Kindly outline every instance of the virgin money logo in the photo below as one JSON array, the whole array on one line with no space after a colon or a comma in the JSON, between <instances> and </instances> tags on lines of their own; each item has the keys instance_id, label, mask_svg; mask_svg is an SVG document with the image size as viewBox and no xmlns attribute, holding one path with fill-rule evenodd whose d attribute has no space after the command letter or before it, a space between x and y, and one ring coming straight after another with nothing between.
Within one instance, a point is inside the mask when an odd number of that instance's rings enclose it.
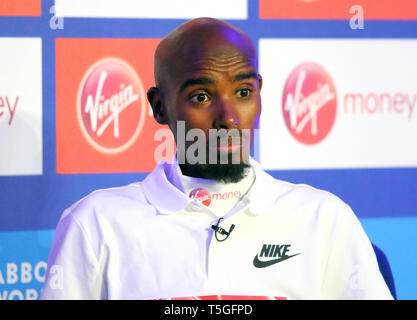
<instances>
[{"instance_id":1,"label":"virgin money logo","mask_svg":"<svg viewBox=\"0 0 417 320\"><path fill-rule=\"evenodd\" d=\"M335 120L337 107L337 100L335 87L330 76L323 67L313 62L305 62L296 67L290 74L285 84L283 94L282 107L284 119L287 127L294 138L301 143L311 145L319 143L328 135L331 130Z\"/></svg>"},{"instance_id":2,"label":"virgin money logo","mask_svg":"<svg viewBox=\"0 0 417 320\"><path fill-rule=\"evenodd\" d=\"M196 188L190 192L189 197L192 199L196 199L200 202L202 202L205 206L209 206L210 205L212 201L216 201L234 199L239 199L241 195L240 191L237 190L220 193L212 193L212 194L206 190L201 188Z\"/></svg>"},{"instance_id":3,"label":"virgin money logo","mask_svg":"<svg viewBox=\"0 0 417 320\"><path fill-rule=\"evenodd\" d=\"M191 199L195 199L197 200L206 206L209 206L211 202L211 197L210 193L206 190L201 188L197 188L197 189L192 190L189 195L189 196Z\"/></svg>"},{"instance_id":4,"label":"virgin money logo","mask_svg":"<svg viewBox=\"0 0 417 320\"><path fill-rule=\"evenodd\" d=\"M131 146L140 134L143 126L146 114L146 103L145 94L142 83L136 72L125 62L119 59L112 58L108 58L99 61L89 68L85 74L78 90L77 105L78 120L85 138L94 148L102 152L112 154L122 152Z\"/></svg>"}]
</instances>

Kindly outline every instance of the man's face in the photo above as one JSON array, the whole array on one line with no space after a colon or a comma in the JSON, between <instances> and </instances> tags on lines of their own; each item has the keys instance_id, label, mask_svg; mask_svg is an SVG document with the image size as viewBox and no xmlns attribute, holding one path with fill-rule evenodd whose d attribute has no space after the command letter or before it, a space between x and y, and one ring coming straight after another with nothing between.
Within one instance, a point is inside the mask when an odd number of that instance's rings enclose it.
<instances>
[{"instance_id":1,"label":"man's face","mask_svg":"<svg viewBox=\"0 0 417 320\"><path fill-rule=\"evenodd\" d=\"M191 51L183 57L179 57L174 68L174 75L167 79L164 94L168 123L176 139L177 146L181 144L187 149L194 141L178 141L177 131L178 121L184 121L186 134L190 129L199 129L203 131L206 137L207 155L206 164L209 160L210 146L209 142L210 134L210 129L224 129L228 132L232 129L250 131L251 146L253 141L253 131L257 126L261 108L260 92L262 81L257 72L256 59L253 54L226 42L218 42L214 40L204 43L204 48L195 48L195 52ZM242 149L242 139L239 144L233 143L230 138L226 146L216 145L217 153L240 154ZM243 141L244 144L250 141Z\"/></svg>"},{"instance_id":2,"label":"man's face","mask_svg":"<svg viewBox=\"0 0 417 320\"><path fill-rule=\"evenodd\" d=\"M183 174L195 177L219 180L225 182L236 182L243 178L248 167L248 158L254 139L254 131L257 127L261 108L260 93L262 81L257 69L257 54L252 42L243 32L228 24L212 18L199 18L183 24L162 40L155 53L155 78L157 86L148 89L148 99L152 107L156 121L161 124L168 124L174 135L177 146L177 156ZM201 139L205 143L201 149ZM193 161L188 157L192 154Z\"/></svg>"}]
</instances>

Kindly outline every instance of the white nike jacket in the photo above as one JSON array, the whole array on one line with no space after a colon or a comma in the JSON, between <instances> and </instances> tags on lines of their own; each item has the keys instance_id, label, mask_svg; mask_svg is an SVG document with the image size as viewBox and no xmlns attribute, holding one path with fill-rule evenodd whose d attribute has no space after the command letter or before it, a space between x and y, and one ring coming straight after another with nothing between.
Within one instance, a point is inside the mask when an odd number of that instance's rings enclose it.
<instances>
[{"instance_id":1,"label":"white nike jacket","mask_svg":"<svg viewBox=\"0 0 417 320\"><path fill-rule=\"evenodd\" d=\"M187 197L168 180L166 173L171 164L162 161L143 181L121 187L95 191L64 211L57 227L50 253L45 283L41 295L41 299L162 299L216 295L262 296L272 298L299 299L393 299L380 273L372 246L355 215L347 205L333 194L304 185L296 185L275 179L265 172L256 161L252 161L256 176L256 180L250 191L221 222L220 226L227 231L233 223L235 227L226 240L221 242L214 237L212 227L219 219L204 205Z\"/></svg>"}]
</instances>

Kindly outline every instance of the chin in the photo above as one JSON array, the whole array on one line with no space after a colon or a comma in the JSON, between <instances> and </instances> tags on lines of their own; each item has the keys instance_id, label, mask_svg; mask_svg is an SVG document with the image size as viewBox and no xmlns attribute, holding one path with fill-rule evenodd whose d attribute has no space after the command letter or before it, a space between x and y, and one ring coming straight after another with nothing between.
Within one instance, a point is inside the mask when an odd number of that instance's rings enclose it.
<instances>
[{"instance_id":1,"label":"chin","mask_svg":"<svg viewBox=\"0 0 417 320\"><path fill-rule=\"evenodd\" d=\"M223 164L216 164L194 165L200 167L198 171L200 172L201 178L214 180L225 183L235 183L240 181L246 176L246 172L250 165L244 162L236 164L231 163Z\"/></svg>"}]
</instances>

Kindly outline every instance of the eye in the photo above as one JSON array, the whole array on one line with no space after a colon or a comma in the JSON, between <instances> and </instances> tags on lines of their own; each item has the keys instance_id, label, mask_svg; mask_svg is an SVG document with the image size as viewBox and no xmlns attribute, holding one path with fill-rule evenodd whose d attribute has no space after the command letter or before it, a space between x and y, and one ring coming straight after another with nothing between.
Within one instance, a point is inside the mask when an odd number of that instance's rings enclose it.
<instances>
[{"instance_id":1,"label":"eye","mask_svg":"<svg viewBox=\"0 0 417 320\"><path fill-rule=\"evenodd\" d=\"M209 101L209 98L207 94L205 93L199 93L195 95L192 98L193 101L199 103L204 103Z\"/></svg>"},{"instance_id":2,"label":"eye","mask_svg":"<svg viewBox=\"0 0 417 320\"><path fill-rule=\"evenodd\" d=\"M238 93L239 97L244 98L248 97L250 94L252 90L248 89L249 88L246 88L238 90Z\"/></svg>"}]
</instances>

